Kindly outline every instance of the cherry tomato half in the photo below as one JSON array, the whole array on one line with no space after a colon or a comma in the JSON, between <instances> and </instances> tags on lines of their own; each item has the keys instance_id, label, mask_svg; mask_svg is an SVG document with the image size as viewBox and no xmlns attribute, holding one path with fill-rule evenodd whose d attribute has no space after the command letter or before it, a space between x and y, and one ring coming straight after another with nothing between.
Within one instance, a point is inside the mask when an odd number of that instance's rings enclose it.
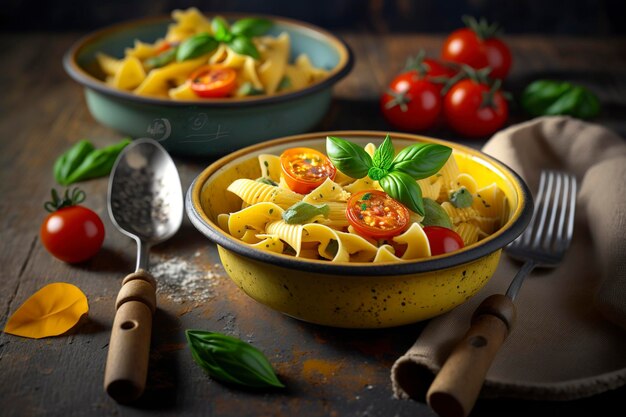
<instances>
[{"instance_id":1,"label":"cherry tomato half","mask_svg":"<svg viewBox=\"0 0 626 417\"><path fill-rule=\"evenodd\" d=\"M98 215L90 209L77 205L62 208L49 214L44 221L40 229L40 237L47 250L55 257L69 263L75 263L84 261L95 255L101 249L105 234L104 226Z\"/></svg>"},{"instance_id":2,"label":"cherry tomato half","mask_svg":"<svg viewBox=\"0 0 626 417\"><path fill-rule=\"evenodd\" d=\"M434 125L440 115L442 106L440 93L441 85L433 83L426 78L421 78L416 71L410 71L399 75L392 80L387 91L381 97L380 106L385 119L392 125L398 128L413 131L428 129Z\"/></svg>"},{"instance_id":3,"label":"cherry tomato half","mask_svg":"<svg viewBox=\"0 0 626 417\"><path fill-rule=\"evenodd\" d=\"M208 65L200 68L192 73L190 77L192 91L200 97L209 98L218 98L227 96L236 88L236 78L237 74L234 69L217 65Z\"/></svg>"},{"instance_id":4,"label":"cherry tomato half","mask_svg":"<svg viewBox=\"0 0 626 417\"><path fill-rule=\"evenodd\" d=\"M492 134L504 125L508 116L508 104L499 90L490 95L490 87L484 84L473 81L469 79L458 81L449 91L444 98L444 115L448 124L457 132L468 137L482 137Z\"/></svg>"},{"instance_id":5,"label":"cherry tomato half","mask_svg":"<svg viewBox=\"0 0 626 417\"><path fill-rule=\"evenodd\" d=\"M457 233L450 229L438 226L425 226L423 229L428 239L432 257L434 256L456 251L464 247L464 243L461 237Z\"/></svg>"},{"instance_id":6,"label":"cherry tomato half","mask_svg":"<svg viewBox=\"0 0 626 417\"><path fill-rule=\"evenodd\" d=\"M302 194L306 194L321 185L327 178L334 179L336 174L336 169L328 157L319 151L309 148L299 147L289 149L283 152L280 157L282 172L285 180L289 188L293 191Z\"/></svg>"},{"instance_id":7,"label":"cherry tomato half","mask_svg":"<svg viewBox=\"0 0 626 417\"><path fill-rule=\"evenodd\" d=\"M363 190L352 195L348 201L346 211L346 216L349 222L360 235L375 239L387 239L400 234L407 228L410 219L408 209L403 205L382 191L374 190Z\"/></svg>"},{"instance_id":8,"label":"cherry tomato half","mask_svg":"<svg viewBox=\"0 0 626 417\"><path fill-rule=\"evenodd\" d=\"M490 37L482 40L473 29L467 28L462 28L451 33L445 41L442 51L442 59L448 61L466 64L476 69L481 69L488 66L492 69L489 75L492 77L501 79L505 78L509 71L511 66L512 60L511 52L506 44L498 38Z\"/></svg>"}]
</instances>

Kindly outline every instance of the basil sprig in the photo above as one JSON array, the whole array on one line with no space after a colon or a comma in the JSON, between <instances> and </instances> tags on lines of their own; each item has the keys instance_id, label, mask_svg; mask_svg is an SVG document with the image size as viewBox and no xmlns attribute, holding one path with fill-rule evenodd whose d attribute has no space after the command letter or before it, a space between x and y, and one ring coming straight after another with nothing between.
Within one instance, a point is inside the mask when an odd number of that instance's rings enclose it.
<instances>
[{"instance_id":1,"label":"basil sprig","mask_svg":"<svg viewBox=\"0 0 626 417\"><path fill-rule=\"evenodd\" d=\"M435 201L429 198L423 198L425 213L424 217L421 223L424 226L437 226L444 227L449 229L453 229L451 221L448 215L444 209Z\"/></svg>"},{"instance_id":2,"label":"basil sprig","mask_svg":"<svg viewBox=\"0 0 626 417\"><path fill-rule=\"evenodd\" d=\"M405 148L396 155L389 135L388 134L382 144L376 149L373 158L361 147L353 143L338 137L327 137L326 148L329 157L337 169L350 177L359 179L368 176L373 180L378 181L383 190L390 196L404 204L411 210L422 216L425 214L421 190L416 180L426 178L433 175L439 171L451 155L452 149L443 145L433 144L415 144Z\"/></svg>"},{"instance_id":3,"label":"basil sprig","mask_svg":"<svg viewBox=\"0 0 626 417\"><path fill-rule=\"evenodd\" d=\"M288 224L303 224L307 222L311 219L319 215L327 217L330 209L328 204L314 205L302 201L297 203L296 203L287 209L282 215L283 220Z\"/></svg>"},{"instance_id":4,"label":"basil sprig","mask_svg":"<svg viewBox=\"0 0 626 417\"><path fill-rule=\"evenodd\" d=\"M186 330L186 336L194 361L209 373L212 378L228 383L244 386L258 388L275 387L284 388L283 384L279 381L266 357L260 351L249 344L239 339L219 333L196 330Z\"/></svg>"},{"instance_id":5,"label":"basil sprig","mask_svg":"<svg viewBox=\"0 0 626 417\"><path fill-rule=\"evenodd\" d=\"M176 54L176 60L180 62L198 57L211 52L217 48L221 42L227 45L238 54L252 56L255 60L260 57L259 52L252 40L252 37L263 35L272 27L273 23L267 19L249 18L241 19L235 22L229 27L228 23L221 17L217 16L212 20L211 25L213 31L213 35L206 33L197 34L183 41L178 48Z\"/></svg>"},{"instance_id":6,"label":"basil sprig","mask_svg":"<svg viewBox=\"0 0 626 417\"><path fill-rule=\"evenodd\" d=\"M597 96L585 87L567 82L550 80L537 80L527 86L522 94L521 101L522 106L531 116L554 115L568 115L584 119L592 118L598 115L601 109L600 102Z\"/></svg>"},{"instance_id":7,"label":"basil sprig","mask_svg":"<svg viewBox=\"0 0 626 417\"><path fill-rule=\"evenodd\" d=\"M461 188L453 192L450 197L450 202L454 207L459 208L466 208L471 206L473 202L473 198L472 195L465 187L461 187Z\"/></svg>"},{"instance_id":8,"label":"basil sprig","mask_svg":"<svg viewBox=\"0 0 626 417\"><path fill-rule=\"evenodd\" d=\"M130 139L125 139L115 144L101 149L96 149L88 140L82 140L78 142L56 160L53 169L55 180L61 185L67 186L73 183L89 179L105 176L109 174L121 150L130 143Z\"/></svg>"}]
</instances>

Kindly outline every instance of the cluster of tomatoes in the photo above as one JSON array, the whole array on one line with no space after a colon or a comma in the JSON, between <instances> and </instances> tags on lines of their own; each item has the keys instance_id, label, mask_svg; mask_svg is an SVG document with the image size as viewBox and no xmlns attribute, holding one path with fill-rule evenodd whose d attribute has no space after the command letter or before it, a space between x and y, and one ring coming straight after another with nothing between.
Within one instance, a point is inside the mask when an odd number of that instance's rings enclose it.
<instances>
[{"instance_id":1,"label":"cluster of tomatoes","mask_svg":"<svg viewBox=\"0 0 626 417\"><path fill-rule=\"evenodd\" d=\"M440 60L426 58L422 51L416 58L408 60L406 69L392 80L387 91L382 95L380 105L385 119L396 128L411 131L420 131L428 129L443 121L457 133L467 137L482 137L492 134L503 126L508 117L508 106L505 93L500 90L501 83L510 70L512 59L508 46L497 37L497 25L489 25L485 20L477 21L471 18L465 18L467 27L455 31L449 35L443 46Z\"/></svg>"}]
</instances>

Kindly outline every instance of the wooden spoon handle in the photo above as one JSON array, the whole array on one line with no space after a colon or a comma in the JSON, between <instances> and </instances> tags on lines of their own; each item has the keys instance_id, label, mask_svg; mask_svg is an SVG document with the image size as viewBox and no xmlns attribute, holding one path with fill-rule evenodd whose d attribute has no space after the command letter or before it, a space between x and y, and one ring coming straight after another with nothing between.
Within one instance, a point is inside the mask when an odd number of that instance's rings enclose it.
<instances>
[{"instance_id":1,"label":"wooden spoon handle","mask_svg":"<svg viewBox=\"0 0 626 417\"><path fill-rule=\"evenodd\" d=\"M140 270L127 276L124 280L116 301L116 313L112 329L105 371L104 387L107 393L119 403L129 403L140 397L145 388L147 375L153 314L156 308L156 283L154 279L147 271Z\"/></svg>"},{"instance_id":2,"label":"wooden spoon handle","mask_svg":"<svg viewBox=\"0 0 626 417\"><path fill-rule=\"evenodd\" d=\"M478 307L473 314L470 328L461 341L455 348L435 378L427 393L427 401L430 407L438 414L443 417L464 417L468 415L475 403L489 368L500 347L508 335L515 321L516 313L515 306L510 298L504 295L495 294L485 299Z\"/></svg>"}]
</instances>

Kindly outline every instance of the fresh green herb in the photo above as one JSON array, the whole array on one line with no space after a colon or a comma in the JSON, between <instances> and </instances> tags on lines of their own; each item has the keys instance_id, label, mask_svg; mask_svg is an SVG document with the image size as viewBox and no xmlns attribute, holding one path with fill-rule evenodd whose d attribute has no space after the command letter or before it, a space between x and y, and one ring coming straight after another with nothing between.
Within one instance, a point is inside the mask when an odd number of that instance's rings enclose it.
<instances>
[{"instance_id":1,"label":"fresh green herb","mask_svg":"<svg viewBox=\"0 0 626 417\"><path fill-rule=\"evenodd\" d=\"M449 229L453 228L450 218L440 204L433 200L428 198L423 198L425 214L423 219L421 222L423 226L438 226L445 227Z\"/></svg>"},{"instance_id":2,"label":"fresh green herb","mask_svg":"<svg viewBox=\"0 0 626 417\"><path fill-rule=\"evenodd\" d=\"M209 373L211 377L224 382L243 386L259 388L270 387L284 388L283 384L279 381L266 357L260 351L249 344L239 339L219 333L196 330L187 330L185 332L194 361Z\"/></svg>"},{"instance_id":3,"label":"fresh green herb","mask_svg":"<svg viewBox=\"0 0 626 417\"><path fill-rule=\"evenodd\" d=\"M282 216L283 220L288 224L303 224L305 223L314 217L321 215L327 217L330 210L328 204L314 205L304 202L298 202L287 209Z\"/></svg>"},{"instance_id":4,"label":"fresh green herb","mask_svg":"<svg viewBox=\"0 0 626 417\"><path fill-rule=\"evenodd\" d=\"M453 192L450 197L450 203L457 208L466 208L471 206L473 202L473 198L471 194L465 187L461 187L461 188Z\"/></svg>"},{"instance_id":5,"label":"fresh green herb","mask_svg":"<svg viewBox=\"0 0 626 417\"><path fill-rule=\"evenodd\" d=\"M145 66L150 69L156 68L160 68L174 61L176 58L178 50L178 46L168 49L156 56L149 58L144 61Z\"/></svg>"},{"instance_id":6,"label":"fresh green herb","mask_svg":"<svg viewBox=\"0 0 626 417\"><path fill-rule=\"evenodd\" d=\"M388 195L404 204L411 210L422 216L424 215L424 210L421 189L415 180L409 175L399 171L393 171L379 180L379 184Z\"/></svg>"},{"instance_id":7,"label":"fresh green herb","mask_svg":"<svg viewBox=\"0 0 626 417\"><path fill-rule=\"evenodd\" d=\"M130 139L125 139L115 144L101 149L96 149L88 140L81 140L56 160L53 169L54 177L59 184L66 186L76 182L108 175L122 149L130 143Z\"/></svg>"},{"instance_id":8,"label":"fresh green herb","mask_svg":"<svg viewBox=\"0 0 626 417\"><path fill-rule=\"evenodd\" d=\"M438 172L451 155L451 148L436 144L414 144L404 149L394 156L394 147L388 134L381 146L377 148L372 159L362 147L338 137L328 137L326 145L328 156L339 171L353 178L362 178L367 175L373 180L377 181L386 193L420 215L424 216L424 208L421 195L421 190L416 180L428 177Z\"/></svg>"},{"instance_id":9,"label":"fresh green herb","mask_svg":"<svg viewBox=\"0 0 626 417\"><path fill-rule=\"evenodd\" d=\"M362 203L361 206L360 205L362 211L365 211L367 209L367 205L366 203Z\"/></svg>"},{"instance_id":10,"label":"fresh green herb","mask_svg":"<svg viewBox=\"0 0 626 417\"><path fill-rule=\"evenodd\" d=\"M374 154L372 159L372 163L374 167L378 168L384 172L383 176L388 172L391 167L394 158L395 152L389 135L388 133L383 142L376 150Z\"/></svg>"},{"instance_id":11,"label":"fresh green herb","mask_svg":"<svg viewBox=\"0 0 626 417\"><path fill-rule=\"evenodd\" d=\"M264 89L255 88L251 82L244 82L238 89L236 93L237 96L250 96L261 95L265 93Z\"/></svg>"},{"instance_id":12,"label":"fresh green herb","mask_svg":"<svg viewBox=\"0 0 626 417\"><path fill-rule=\"evenodd\" d=\"M333 239L331 239L325 249L325 252L334 258L337 254L339 246L338 241Z\"/></svg>"},{"instance_id":13,"label":"fresh green herb","mask_svg":"<svg viewBox=\"0 0 626 417\"><path fill-rule=\"evenodd\" d=\"M250 56L255 59L259 59L260 55L255 45L251 39L243 36L235 36L231 41L227 42L228 46L235 52L242 55L246 55Z\"/></svg>"},{"instance_id":14,"label":"fresh green herb","mask_svg":"<svg viewBox=\"0 0 626 417\"><path fill-rule=\"evenodd\" d=\"M370 199L371 198L371 194L369 193L365 193L361 198L361 200L366 201Z\"/></svg>"},{"instance_id":15,"label":"fresh green herb","mask_svg":"<svg viewBox=\"0 0 626 417\"><path fill-rule=\"evenodd\" d=\"M267 177L261 177L257 179L256 178L256 182L262 183L268 185L274 186L278 186L278 184L271 179Z\"/></svg>"},{"instance_id":16,"label":"fresh green herb","mask_svg":"<svg viewBox=\"0 0 626 417\"><path fill-rule=\"evenodd\" d=\"M372 166L372 159L368 153L361 147L349 141L336 137L327 137L326 147L327 153L336 168L343 173L353 178L359 179L365 177L368 173L369 168Z\"/></svg>"},{"instance_id":17,"label":"fresh green herb","mask_svg":"<svg viewBox=\"0 0 626 417\"><path fill-rule=\"evenodd\" d=\"M284 90L291 87L292 85L290 77L286 76L284 76L277 87L277 91Z\"/></svg>"},{"instance_id":18,"label":"fresh green herb","mask_svg":"<svg viewBox=\"0 0 626 417\"><path fill-rule=\"evenodd\" d=\"M209 53L218 48L219 43L216 39L207 33L200 33L188 38L179 45L176 56L176 60L180 62L198 57Z\"/></svg>"},{"instance_id":19,"label":"fresh green herb","mask_svg":"<svg viewBox=\"0 0 626 417\"><path fill-rule=\"evenodd\" d=\"M272 22L266 19L252 18L244 18L237 21L232 25L231 29L231 33L238 36L244 36L249 38L263 35L269 31L273 26Z\"/></svg>"},{"instance_id":20,"label":"fresh green herb","mask_svg":"<svg viewBox=\"0 0 626 417\"><path fill-rule=\"evenodd\" d=\"M271 21L265 19L249 18L238 20L230 27L223 18L218 16L212 20L211 25L213 32L213 36L207 33L198 34L187 39L181 43L176 54L176 61L185 61L211 52L217 48L220 43L224 43L237 53L250 56L256 59L260 57L259 52L251 38L265 34L273 25Z\"/></svg>"},{"instance_id":21,"label":"fresh green herb","mask_svg":"<svg viewBox=\"0 0 626 417\"><path fill-rule=\"evenodd\" d=\"M548 80L537 80L526 87L522 95L521 100L522 107L532 116L553 115L568 115L583 119L587 119L592 118L598 115L601 109L600 103L598 97L590 91L584 87L567 82Z\"/></svg>"}]
</instances>

